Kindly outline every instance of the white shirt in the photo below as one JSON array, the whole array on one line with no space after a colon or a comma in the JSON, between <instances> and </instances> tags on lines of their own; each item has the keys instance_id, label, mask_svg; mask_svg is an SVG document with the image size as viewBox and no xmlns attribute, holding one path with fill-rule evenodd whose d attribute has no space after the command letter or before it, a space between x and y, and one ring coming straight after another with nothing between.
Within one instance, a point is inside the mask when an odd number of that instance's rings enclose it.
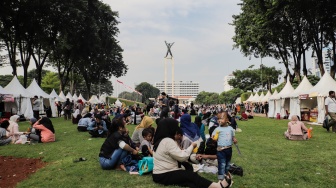
<instances>
[{"instance_id":1,"label":"white shirt","mask_svg":"<svg viewBox=\"0 0 336 188\"><path fill-rule=\"evenodd\" d=\"M325 105L329 106L328 107L328 112L336 113L336 99L328 97L325 99Z\"/></svg>"}]
</instances>

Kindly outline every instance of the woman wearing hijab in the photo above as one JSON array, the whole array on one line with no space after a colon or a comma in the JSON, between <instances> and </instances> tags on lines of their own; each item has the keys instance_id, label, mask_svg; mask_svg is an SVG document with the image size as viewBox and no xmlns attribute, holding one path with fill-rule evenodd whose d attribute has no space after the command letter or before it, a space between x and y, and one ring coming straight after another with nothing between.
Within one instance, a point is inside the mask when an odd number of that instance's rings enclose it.
<instances>
[{"instance_id":1,"label":"woman wearing hijab","mask_svg":"<svg viewBox=\"0 0 336 188\"><path fill-rule=\"evenodd\" d=\"M141 122L138 126L136 126L134 131L132 135L132 141L138 146L140 146L140 144L144 139L142 135L142 131L146 128L147 128L151 127L154 122L153 119L147 116L144 116L143 120Z\"/></svg>"},{"instance_id":2,"label":"woman wearing hijab","mask_svg":"<svg viewBox=\"0 0 336 188\"><path fill-rule=\"evenodd\" d=\"M288 124L288 129L284 134L287 139L292 140L306 140L308 137L307 131L308 131L307 127L305 126L303 122L299 121L298 117L294 115L291 117L291 121Z\"/></svg>"},{"instance_id":3,"label":"woman wearing hijab","mask_svg":"<svg viewBox=\"0 0 336 188\"><path fill-rule=\"evenodd\" d=\"M194 122L198 127L200 131L200 136L204 142L205 140L206 142L205 131L205 126L202 122L201 117L197 116L195 118L195 122Z\"/></svg>"},{"instance_id":4,"label":"woman wearing hijab","mask_svg":"<svg viewBox=\"0 0 336 188\"><path fill-rule=\"evenodd\" d=\"M20 116L16 115L12 115L14 116L11 116L9 122L10 124L7 130L8 130L7 136L12 136L12 143L14 143L18 140L19 140L21 134L22 136L23 132L19 132L19 126L17 122L19 122L19 120Z\"/></svg>"},{"instance_id":5,"label":"woman wearing hijab","mask_svg":"<svg viewBox=\"0 0 336 188\"><path fill-rule=\"evenodd\" d=\"M185 114L181 116L180 122L180 126L182 130L184 135L187 137L193 142L197 141L200 137L200 129L196 124L191 122L191 116L189 114Z\"/></svg>"},{"instance_id":6,"label":"woman wearing hijab","mask_svg":"<svg viewBox=\"0 0 336 188\"><path fill-rule=\"evenodd\" d=\"M44 143L50 142L54 142L55 140L55 131L52 123L50 119L46 117L44 117L39 120L33 125L33 128L40 131L40 135L31 133L31 134L28 135L28 138Z\"/></svg>"},{"instance_id":7,"label":"woman wearing hijab","mask_svg":"<svg viewBox=\"0 0 336 188\"><path fill-rule=\"evenodd\" d=\"M183 170L178 167L178 162L183 162L187 160L197 144L194 143L184 150L180 149L180 148L174 140L176 133L179 128L178 123L175 119L166 118L166 119L161 120L155 134L157 135L154 139L154 155L153 153L154 165L153 174L152 176L155 183L166 185L172 185L192 187L196 187L205 188L205 187L214 188L229 187L231 183L230 180L225 179L217 183L212 182L200 176L195 172Z\"/></svg>"}]
</instances>

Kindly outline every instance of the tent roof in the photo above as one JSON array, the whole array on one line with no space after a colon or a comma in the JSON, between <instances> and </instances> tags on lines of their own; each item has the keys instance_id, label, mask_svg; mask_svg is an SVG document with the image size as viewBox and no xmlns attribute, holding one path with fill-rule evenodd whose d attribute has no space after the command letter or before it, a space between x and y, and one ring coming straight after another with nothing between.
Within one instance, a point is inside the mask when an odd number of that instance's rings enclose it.
<instances>
[{"instance_id":1,"label":"tent roof","mask_svg":"<svg viewBox=\"0 0 336 188\"><path fill-rule=\"evenodd\" d=\"M115 102L115 104L119 107L123 106L122 105L122 104L118 98Z\"/></svg>"},{"instance_id":2,"label":"tent roof","mask_svg":"<svg viewBox=\"0 0 336 188\"><path fill-rule=\"evenodd\" d=\"M87 102L86 101L83 97L81 93L78 98L79 100L80 98L83 102Z\"/></svg>"},{"instance_id":3,"label":"tent roof","mask_svg":"<svg viewBox=\"0 0 336 188\"><path fill-rule=\"evenodd\" d=\"M77 95L75 94L74 93L73 98L76 102L78 99Z\"/></svg>"},{"instance_id":4,"label":"tent roof","mask_svg":"<svg viewBox=\"0 0 336 188\"><path fill-rule=\"evenodd\" d=\"M47 98L51 98L51 96L42 90L38 84L37 83L35 79L33 79L33 80L29 86L28 86L26 90L31 93L35 93L33 94L39 96L37 97Z\"/></svg>"},{"instance_id":5,"label":"tent roof","mask_svg":"<svg viewBox=\"0 0 336 188\"><path fill-rule=\"evenodd\" d=\"M255 102L261 102L261 101L264 97L265 96L263 92L262 92L260 96L259 97Z\"/></svg>"},{"instance_id":6,"label":"tent roof","mask_svg":"<svg viewBox=\"0 0 336 188\"><path fill-rule=\"evenodd\" d=\"M101 101L99 101L96 95L92 95L89 101L90 103L95 104L101 103Z\"/></svg>"},{"instance_id":7,"label":"tent roof","mask_svg":"<svg viewBox=\"0 0 336 188\"><path fill-rule=\"evenodd\" d=\"M100 101L104 103L106 103L106 100L107 94L103 93L105 94L102 94L99 98Z\"/></svg>"},{"instance_id":8,"label":"tent roof","mask_svg":"<svg viewBox=\"0 0 336 188\"><path fill-rule=\"evenodd\" d=\"M257 99L258 101L259 97L258 93L256 93L253 98L252 98L250 102L258 102Z\"/></svg>"},{"instance_id":9,"label":"tent roof","mask_svg":"<svg viewBox=\"0 0 336 188\"><path fill-rule=\"evenodd\" d=\"M264 102L265 102L269 100L269 99L272 95L270 91L268 91L266 95L259 101Z\"/></svg>"},{"instance_id":10,"label":"tent roof","mask_svg":"<svg viewBox=\"0 0 336 188\"><path fill-rule=\"evenodd\" d=\"M274 94L269 97L270 100L274 100L275 99L274 96L275 98L278 94L278 91L276 89L274 93L272 93Z\"/></svg>"},{"instance_id":11,"label":"tent roof","mask_svg":"<svg viewBox=\"0 0 336 188\"><path fill-rule=\"evenodd\" d=\"M250 96L246 101L243 102L251 102L251 99L254 97L252 92Z\"/></svg>"},{"instance_id":12,"label":"tent roof","mask_svg":"<svg viewBox=\"0 0 336 188\"><path fill-rule=\"evenodd\" d=\"M71 94L70 93L69 91L66 96L67 99L68 97L70 101L74 100Z\"/></svg>"},{"instance_id":13,"label":"tent roof","mask_svg":"<svg viewBox=\"0 0 336 188\"><path fill-rule=\"evenodd\" d=\"M10 83L4 88L4 89L12 94L13 94L14 97L20 97L18 96L28 97L32 97L30 98L34 97L34 94L31 93L24 88L19 81L16 76L14 76Z\"/></svg>"},{"instance_id":14,"label":"tent roof","mask_svg":"<svg viewBox=\"0 0 336 188\"><path fill-rule=\"evenodd\" d=\"M294 89L291 84L289 80L287 80L287 82L283 89L276 95L274 95L273 94L272 99L289 98L290 96L294 91Z\"/></svg>"},{"instance_id":15,"label":"tent roof","mask_svg":"<svg viewBox=\"0 0 336 188\"><path fill-rule=\"evenodd\" d=\"M65 100L59 97L57 94L54 89L53 89L51 93L50 94L50 95L53 99L54 97L56 101L66 102L65 101Z\"/></svg>"},{"instance_id":16,"label":"tent roof","mask_svg":"<svg viewBox=\"0 0 336 188\"><path fill-rule=\"evenodd\" d=\"M318 83L312 88L307 92L306 93L307 95L308 93L310 97L321 96L327 96L329 95L329 91L333 90L334 91L336 87L336 81L329 75L331 74L325 73Z\"/></svg>"},{"instance_id":17,"label":"tent roof","mask_svg":"<svg viewBox=\"0 0 336 188\"><path fill-rule=\"evenodd\" d=\"M61 93L60 92L59 96L63 101L66 101L66 98L62 90Z\"/></svg>"},{"instance_id":18,"label":"tent roof","mask_svg":"<svg viewBox=\"0 0 336 188\"><path fill-rule=\"evenodd\" d=\"M0 94L11 94L11 93L7 91L2 87L0 85Z\"/></svg>"},{"instance_id":19,"label":"tent roof","mask_svg":"<svg viewBox=\"0 0 336 188\"><path fill-rule=\"evenodd\" d=\"M240 104L241 102L241 97L238 97L235 101L236 104Z\"/></svg>"},{"instance_id":20,"label":"tent roof","mask_svg":"<svg viewBox=\"0 0 336 188\"><path fill-rule=\"evenodd\" d=\"M312 84L309 81L305 75L303 79L299 85L294 91L291 95L291 97L298 97L298 96L303 94L307 94L308 91L313 88Z\"/></svg>"}]
</instances>

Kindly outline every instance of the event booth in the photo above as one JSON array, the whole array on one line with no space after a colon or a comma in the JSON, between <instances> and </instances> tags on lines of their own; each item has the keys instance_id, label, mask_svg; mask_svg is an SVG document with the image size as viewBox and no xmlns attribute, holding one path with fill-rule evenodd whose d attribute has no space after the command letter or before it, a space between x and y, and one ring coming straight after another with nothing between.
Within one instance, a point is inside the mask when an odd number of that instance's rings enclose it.
<instances>
[{"instance_id":1,"label":"event booth","mask_svg":"<svg viewBox=\"0 0 336 188\"><path fill-rule=\"evenodd\" d=\"M276 103L274 98L273 100L273 96L275 96L279 93L278 92L276 89L273 94L274 95L269 96L269 108L268 117L270 118L274 118L275 116L274 117L276 109Z\"/></svg>"},{"instance_id":2,"label":"event booth","mask_svg":"<svg viewBox=\"0 0 336 188\"><path fill-rule=\"evenodd\" d=\"M5 112L9 112L12 114L22 115L26 118L32 118L33 116L33 112L32 108L31 99L35 96L24 88L19 81L16 76L14 76L10 83L5 87L4 86L4 90L8 92L14 96L14 101L12 102L5 103Z\"/></svg>"},{"instance_id":3,"label":"event booth","mask_svg":"<svg viewBox=\"0 0 336 188\"><path fill-rule=\"evenodd\" d=\"M317 101L310 98L308 94L307 94L310 89L314 87L312 85L309 81L305 75L304 77L299 85L290 96L290 114L289 118L294 115L299 117L304 121L315 121L317 117Z\"/></svg>"}]
</instances>

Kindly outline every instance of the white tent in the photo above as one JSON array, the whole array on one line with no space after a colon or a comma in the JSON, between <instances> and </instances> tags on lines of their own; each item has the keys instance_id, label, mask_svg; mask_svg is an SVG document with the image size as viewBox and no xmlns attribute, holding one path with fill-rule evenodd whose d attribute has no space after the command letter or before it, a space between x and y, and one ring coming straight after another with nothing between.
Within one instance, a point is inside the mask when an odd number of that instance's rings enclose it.
<instances>
[{"instance_id":1,"label":"white tent","mask_svg":"<svg viewBox=\"0 0 336 188\"><path fill-rule=\"evenodd\" d=\"M68 97L70 101L74 100L70 92L68 92L66 96L67 99Z\"/></svg>"},{"instance_id":2,"label":"white tent","mask_svg":"<svg viewBox=\"0 0 336 188\"><path fill-rule=\"evenodd\" d=\"M60 92L59 96L63 101L66 101L66 97L63 92L62 90L61 93Z\"/></svg>"},{"instance_id":3,"label":"white tent","mask_svg":"<svg viewBox=\"0 0 336 188\"><path fill-rule=\"evenodd\" d=\"M252 92L250 96L246 101L243 102L251 102L251 99L254 97Z\"/></svg>"},{"instance_id":4,"label":"white tent","mask_svg":"<svg viewBox=\"0 0 336 188\"><path fill-rule=\"evenodd\" d=\"M13 103L8 103L5 107L5 111L10 112L16 111L16 114L20 115L22 114L27 118L32 118L33 116L33 112L30 98L34 97L34 95L32 94L23 87L20 83L16 76L14 76L12 80L4 89L13 95L15 99L15 102Z\"/></svg>"},{"instance_id":5,"label":"white tent","mask_svg":"<svg viewBox=\"0 0 336 188\"><path fill-rule=\"evenodd\" d=\"M273 118L274 118L275 110L276 106L275 101L275 99L272 99L272 97L273 96L277 95L278 93L276 89L275 91L272 96L271 96L269 98L269 108L268 117Z\"/></svg>"},{"instance_id":6,"label":"white tent","mask_svg":"<svg viewBox=\"0 0 336 188\"><path fill-rule=\"evenodd\" d=\"M235 104L240 104L241 102L241 97L239 97L235 100Z\"/></svg>"},{"instance_id":7,"label":"white tent","mask_svg":"<svg viewBox=\"0 0 336 188\"><path fill-rule=\"evenodd\" d=\"M115 103L116 106L121 107L122 105L122 104L119 100L118 98Z\"/></svg>"},{"instance_id":8,"label":"white tent","mask_svg":"<svg viewBox=\"0 0 336 188\"><path fill-rule=\"evenodd\" d=\"M96 95L92 95L89 101L91 104L95 104L102 103L101 100L100 102Z\"/></svg>"},{"instance_id":9,"label":"white tent","mask_svg":"<svg viewBox=\"0 0 336 188\"><path fill-rule=\"evenodd\" d=\"M259 97L255 102L263 102L261 101L264 97L265 96L263 92L262 92L260 96Z\"/></svg>"},{"instance_id":10,"label":"white tent","mask_svg":"<svg viewBox=\"0 0 336 188\"><path fill-rule=\"evenodd\" d=\"M312 89L307 92L308 95L309 93L309 97L313 97L322 96L327 97L329 95L329 91L334 91L336 87L336 81L330 76L331 75L327 73L323 75L323 76L320 80Z\"/></svg>"},{"instance_id":11,"label":"white tent","mask_svg":"<svg viewBox=\"0 0 336 188\"><path fill-rule=\"evenodd\" d=\"M325 110L324 99L329 95L329 91L335 91L336 85L336 81L327 73L325 73L318 83L306 93L309 94L309 97L317 97L318 117L317 122L322 124L325 117Z\"/></svg>"},{"instance_id":12,"label":"white tent","mask_svg":"<svg viewBox=\"0 0 336 188\"><path fill-rule=\"evenodd\" d=\"M105 93L103 94L99 97L99 100L104 103L106 103L106 99L107 95Z\"/></svg>"},{"instance_id":13,"label":"white tent","mask_svg":"<svg viewBox=\"0 0 336 188\"><path fill-rule=\"evenodd\" d=\"M77 95L75 94L74 93L73 98L76 102L78 99Z\"/></svg>"},{"instance_id":14,"label":"white tent","mask_svg":"<svg viewBox=\"0 0 336 188\"><path fill-rule=\"evenodd\" d=\"M33 93L38 96L41 103L40 108L40 113L43 112L44 112L44 106L48 106L51 108L52 116L52 117L56 117L57 107L56 109L55 103L55 99L41 89L39 85L37 83L35 79L33 79L33 80L29 86L28 86L27 90L31 93ZM42 98L44 99L41 99Z\"/></svg>"},{"instance_id":15,"label":"white tent","mask_svg":"<svg viewBox=\"0 0 336 188\"><path fill-rule=\"evenodd\" d=\"M289 98L294 91L294 89L291 84L289 80L287 80L287 82L283 89L276 95L271 97L273 99L275 99L276 103L276 105L274 117L276 117L277 114L280 113L280 117L284 117L286 114L286 110L289 110L290 106L290 100Z\"/></svg>"},{"instance_id":16,"label":"white tent","mask_svg":"<svg viewBox=\"0 0 336 188\"><path fill-rule=\"evenodd\" d=\"M87 102L86 101L83 97L81 93L78 98L79 100L80 98L83 102Z\"/></svg>"},{"instance_id":17,"label":"white tent","mask_svg":"<svg viewBox=\"0 0 336 188\"><path fill-rule=\"evenodd\" d=\"M3 88L7 91L14 95L14 97L22 97L33 98L34 96L35 95L31 93L24 88L19 81L16 76L14 76L11 82L5 87Z\"/></svg>"},{"instance_id":18,"label":"white tent","mask_svg":"<svg viewBox=\"0 0 336 188\"><path fill-rule=\"evenodd\" d=\"M268 91L266 95L262 98L260 102L265 102L269 100L269 99L272 95L270 91Z\"/></svg>"},{"instance_id":19,"label":"white tent","mask_svg":"<svg viewBox=\"0 0 336 188\"><path fill-rule=\"evenodd\" d=\"M302 100L302 102L299 98L299 95L306 94L308 93L311 88L313 88L312 84L309 81L305 75L303 79L301 82L291 95L290 104L290 114L289 119L290 119L292 115L299 116L300 118L301 114L301 103L311 102L309 101L311 100ZM304 108L307 105L303 105Z\"/></svg>"},{"instance_id":20,"label":"white tent","mask_svg":"<svg viewBox=\"0 0 336 188\"><path fill-rule=\"evenodd\" d=\"M28 92L33 93L39 97L46 98L50 98L50 95L43 91L37 83L35 79L33 79L33 81L31 83L27 88Z\"/></svg>"},{"instance_id":21,"label":"white tent","mask_svg":"<svg viewBox=\"0 0 336 188\"><path fill-rule=\"evenodd\" d=\"M4 88L0 86L0 94L13 94L9 92L4 89Z\"/></svg>"},{"instance_id":22,"label":"white tent","mask_svg":"<svg viewBox=\"0 0 336 188\"><path fill-rule=\"evenodd\" d=\"M255 93L254 97L251 99L252 100L248 102L254 102L252 103L256 102L258 102L256 101L260 98L259 97L258 93Z\"/></svg>"},{"instance_id":23,"label":"white tent","mask_svg":"<svg viewBox=\"0 0 336 188\"><path fill-rule=\"evenodd\" d=\"M55 99L55 101L65 102L65 100L58 96L54 89L53 89L51 93L50 94L51 97Z\"/></svg>"}]
</instances>

